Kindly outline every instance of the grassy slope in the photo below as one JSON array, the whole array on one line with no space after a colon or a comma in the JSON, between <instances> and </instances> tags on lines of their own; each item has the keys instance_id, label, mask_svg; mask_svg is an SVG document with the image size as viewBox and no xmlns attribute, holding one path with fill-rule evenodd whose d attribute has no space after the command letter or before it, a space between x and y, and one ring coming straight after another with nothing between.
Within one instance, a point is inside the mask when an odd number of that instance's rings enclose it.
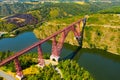
<instances>
[{"instance_id":1,"label":"grassy slope","mask_svg":"<svg viewBox=\"0 0 120 80\"><path fill-rule=\"evenodd\" d=\"M119 20L120 20L118 16L114 14L115 15L109 14L104 14L106 15L100 14L93 14L95 15L90 15L88 20L87 21L87 26L85 28L84 38L83 43L83 47L90 48L97 48L101 49L106 50L113 53L119 53L120 55L120 37ZM80 18L82 17L80 16L75 16L71 18L60 19L56 20L52 20L45 23L40 27L35 29L34 32L38 39L39 38L43 38L41 39L45 38L55 32L65 27L69 24L70 24L75 21L76 21ZM73 45L78 45L76 39L75 41L74 36L72 32L70 32L67 37L65 42L66 42ZM118 26L118 28L110 28L113 26ZM108 25L108 27L105 27L105 25ZM111 15L113 16L110 16Z\"/></svg>"},{"instance_id":2,"label":"grassy slope","mask_svg":"<svg viewBox=\"0 0 120 80\"><path fill-rule=\"evenodd\" d=\"M112 5L114 4L103 4L97 5L100 3L92 4L93 3L81 5L77 4L70 3L66 3L60 4L62 3L59 3L55 4L45 4L41 6L41 8L36 9L32 11L27 12L28 14L32 14L36 19L37 17L39 22L44 21L49 21L44 23L43 24L41 27L35 29L34 32L38 38L45 38L55 32L65 27L73 22L78 20L82 16L75 16L80 14L80 15L92 13L96 13L104 8L104 6ZM88 20L87 23L87 27L85 28L84 41L83 47L94 48L98 48L102 49L115 53L120 53L120 45L119 40L120 42L119 34L120 30L120 15L116 14L94 14L90 15ZM77 41L74 38L74 36L72 32L70 32L67 37L66 40L66 42L71 44L73 45L77 45ZM41 25L41 23L36 25L37 27ZM104 5L103 6L103 7L100 6ZM117 28L117 29L114 28L118 27ZM43 33L44 32L46 33Z\"/></svg>"},{"instance_id":3,"label":"grassy slope","mask_svg":"<svg viewBox=\"0 0 120 80\"><path fill-rule=\"evenodd\" d=\"M94 14L93 16L92 14L88 20L87 27L85 28L85 32L84 45L83 45L84 47L88 46L92 48L98 48L109 51L109 52L116 53L120 53L120 33L119 35L120 31L120 27L119 25L120 17L116 14Z\"/></svg>"}]
</instances>

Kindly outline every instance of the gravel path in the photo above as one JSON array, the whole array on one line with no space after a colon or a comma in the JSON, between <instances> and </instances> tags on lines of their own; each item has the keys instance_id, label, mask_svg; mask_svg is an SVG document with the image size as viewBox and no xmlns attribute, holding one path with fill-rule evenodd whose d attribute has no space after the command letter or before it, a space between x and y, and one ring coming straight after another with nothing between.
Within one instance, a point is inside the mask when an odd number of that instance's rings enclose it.
<instances>
[{"instance_id":1,"label":"gravel path","mask_svg":"<svg viewBox=\"0 0 120 80\"><path fill-rule=\"evenodd\" d=\"M0 71L0 76L5 78L5 80L15 80L15 78L9 75L2 71Z\"/></svg>"}]
</instances>

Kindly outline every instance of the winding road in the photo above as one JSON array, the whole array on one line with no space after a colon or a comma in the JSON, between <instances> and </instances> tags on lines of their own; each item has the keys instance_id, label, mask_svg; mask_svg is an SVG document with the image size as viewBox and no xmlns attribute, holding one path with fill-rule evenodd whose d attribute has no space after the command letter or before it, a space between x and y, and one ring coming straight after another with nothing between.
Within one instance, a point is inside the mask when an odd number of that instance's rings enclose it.
<instances>
[{"instance_id":1,"label":"winding road","mask_svg":"<svg viewBox=\"0 0 120 80\"><path fill-rule=\"evenodd\" d=\"M11 76L0 70L0 76L5 78L5 80L15 80L15 78Z\"/></svg>"}]
</instances>

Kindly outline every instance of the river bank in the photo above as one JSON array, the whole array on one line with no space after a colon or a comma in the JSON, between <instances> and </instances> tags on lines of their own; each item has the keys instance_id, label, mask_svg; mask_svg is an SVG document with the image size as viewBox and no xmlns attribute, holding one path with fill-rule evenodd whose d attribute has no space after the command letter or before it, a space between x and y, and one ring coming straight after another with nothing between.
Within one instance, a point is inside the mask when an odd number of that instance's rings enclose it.
<instances>
[{"instance_id":1,"label":"river bank","mask_svg":"<svg viewBox=\"0 0 120 80\"><path fill-rule=\"evenodd\" d=\"M13 30L15 31L9 32L2 32L1 30L0 35L0 39L7 38L13 38L19 35L20 34L24 33L25 32L29 32L33 30L34 28L30 26L25 26L27 27L23 27Z\"/></svg>"},{"instance_id":2,"label":"river bank","mask_svg":"<svg viewBox=\"0 0 120 80\"><path fill-rule=\"evenodd\" d=\"M120 37L118 36L120 36L119 32L120 34L120 29L112 28L110 28L106 27L108 28L101 26L86 26L84 30L83 43L83 48L89 48L93 49L95 48L104 50L110 52L114 54L120 54ZM62 28L64 28L64 27L60 25L57 26L53 24L52 25L52 21L50 25L48 24L42 26L34 30L34 34L35 34L37 38L43 39L47 37L48 36L49 36L57 31L58 31ZM78 43L76 39L74 39L74 34L71 32L70 32L67 37L65 41L65 43L68 43L69 44L78 46Z\"/></svg>"}]
</instances>

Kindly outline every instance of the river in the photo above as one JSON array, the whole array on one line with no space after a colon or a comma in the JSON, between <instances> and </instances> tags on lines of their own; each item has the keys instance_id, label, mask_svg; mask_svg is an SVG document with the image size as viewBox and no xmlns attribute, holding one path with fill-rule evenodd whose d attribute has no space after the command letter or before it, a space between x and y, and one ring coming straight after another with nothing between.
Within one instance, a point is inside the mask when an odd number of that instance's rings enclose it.
<instances>
[{"instance_id":1,"label":"river","mask_svg":"<svg viewBox=\"0 0 120 80\"><path fill-rule=\"evenodd\" d=\"M75 50L76 49L78 48L73 46L67 45L65 47L64 45L61 56L62 59L69 58L72 56L70 55L77 54L75 55L74 55L73 59L77 61L79 65L83 67L90 72L90 73L95 79L96 80L120 80L120 75L119 77L120 71L120 56L115 55L101 50L93 49L81 49L76 51ZM29 46L38 41L38 40L32 32L26 32L24 33L23 33L14 38L9 38L1 39L0 42L0 51L6 51L8 50L16 52L25 48ZM46 53L50 53L51 49L51 42L47 42L42 45L43 52L44 51ZM36 49L35 49L31 51L36 51ZM74 53L73 53L74 51L76 52Z\"/></svg>"}]
</instances>

